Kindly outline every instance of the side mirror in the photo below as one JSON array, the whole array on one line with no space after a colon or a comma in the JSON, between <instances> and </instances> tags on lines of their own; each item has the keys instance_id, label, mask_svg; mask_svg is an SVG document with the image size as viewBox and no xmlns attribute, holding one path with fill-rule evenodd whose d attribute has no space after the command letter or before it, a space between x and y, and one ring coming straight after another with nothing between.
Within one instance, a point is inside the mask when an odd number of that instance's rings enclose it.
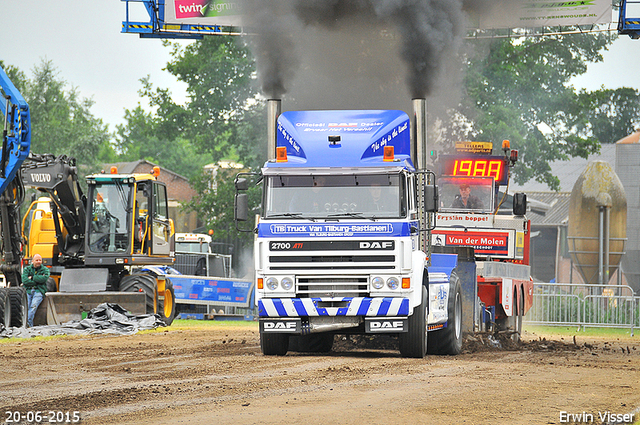
<instances>
[{"instance_id":1,"label":"side mirror","mask_svg":"<svg viewBox=\"0 0 640 425\"><path fill-rule=\"evenodd\" d=\"M243 178L237 178L235 182L235 187L237 191L244 191L248 190L248 183L247 179Z\"/></svg>"},{"instance_id":2,"label":"side mirror","mask_svg":"<svg viewBox=\"0 0 640 425\"><path fill-rule=\"evenodd\" d=\"M517 216L523 216L526 214L527 206L527 198L526 194L522 193L515 193L513 197L513 214Z\"/></svg>"},{"instance_id":3,"label":"side mirror","mask_svg":"<svg viewBox=\"0 0 640 425\"><path fill-rule=\"evenodd\" d=\"M434 213L438 211L439 201L439 194L437 185L424 185L424 208L426 212L430 212Z\"/></svg>"},{"instance_id":4,"label":"side mirror","mask_svg":"<svg viewBox=\"0 0 640 425\"><path fill-rule=\"evenodd\" d=\"M252 232L256 229L253 228L249 229L241 228L238 226L239 222L245 222L249 220L249 202L248 195L246 192L249 188L249 181L260 174L256 173L248 172L241 172L236 175L234 182L236 191L234 199L234 218L236 230L243 232ZM252 176L251 179L240 176Z\"/></svg>"},{"instance_id":5,"label":"side mirror","mask_svg":"<svg viewBox=\"0 0 640 425\"><path fill-rule=\"evenodd\" d=\"M241 221L243 222L248 220L248 195L245 193L240 194L236 193L235 197L234 210L234 217L236 221Z\"/></svg>"}]
</instances>

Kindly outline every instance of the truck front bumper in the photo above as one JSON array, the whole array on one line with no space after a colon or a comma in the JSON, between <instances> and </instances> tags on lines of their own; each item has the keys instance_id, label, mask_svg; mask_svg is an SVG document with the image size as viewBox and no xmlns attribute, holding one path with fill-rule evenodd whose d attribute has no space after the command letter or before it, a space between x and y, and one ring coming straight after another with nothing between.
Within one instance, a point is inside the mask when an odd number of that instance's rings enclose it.
<instances>
[{"instance_id":1,"label":"truck front bumper","mask_svg":"<svg viewBox=\"0 0 640 425\"><path fill-rule=\"evenodd\" d=\"M409 298L397 297L381 297L377 298L365 297L344 297L342 298L263 298L258 300L258 317L285 317L344 316L391 317L408 316L411 311Z\"/></svg>"}]
</instances>

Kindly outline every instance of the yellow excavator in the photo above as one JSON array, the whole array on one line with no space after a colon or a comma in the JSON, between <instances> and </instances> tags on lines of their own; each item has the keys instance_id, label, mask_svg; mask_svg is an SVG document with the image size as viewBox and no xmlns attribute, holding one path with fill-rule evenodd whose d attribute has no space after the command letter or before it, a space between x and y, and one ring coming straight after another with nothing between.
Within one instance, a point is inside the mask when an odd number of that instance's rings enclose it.
<instances>
[{"instance_id":1,"label":"yellow excavator","mask_svg":"<svg viewBox=\"0 0 640 425\"><path fill-rule=\"evenodd\" d=\"M21 167L22 181L25 187L34 188L47 194L45 198L40 198L32 202L22 220L25 260L29 260L36 254L40 254L51 275L45 300L34 322L59 323L84 317L87 312L102 302L117 303L133 313L158 313L166 324L171 324L175 315L175 297L171 281L162 276L139 271L144 266L173 264L174 227L168 215L168 203L166 185L158 180L159 168L143 174L119 174L114 167L109 172L87 176L88 194L84 194L78 179L78 172L75 159L67 156L39 155L30 154Z\"/></svg>"}]
</instances>

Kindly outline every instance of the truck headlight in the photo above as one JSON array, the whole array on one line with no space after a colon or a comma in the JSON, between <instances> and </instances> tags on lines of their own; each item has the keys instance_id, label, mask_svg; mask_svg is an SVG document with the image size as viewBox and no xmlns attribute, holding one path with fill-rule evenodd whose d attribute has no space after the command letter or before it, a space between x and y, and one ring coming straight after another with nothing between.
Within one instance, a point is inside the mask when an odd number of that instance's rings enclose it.
<instances>
[{"instance_id":1,"label":"truck headlight","mask_svg":"<svg viewBox=\"0 0 640 425\"><path fill-rule=\"evenodd\" d=\"M380 277L374 277L371 282L373 287L373 288L378 290L382 288L384 285L384 279Z\"/></svg>"},{"instance_id":2,"label":"truck headlight","mask_svg":"<svg viewBox=\"0 0 640 425\"><path fill-rule=\"evenodd\" d=\"M284 290L290 290L293 286L293 279L289 277L284 277L281 282L281 285Z\"/></svg>"},{"instance_id":3,"label":"truck headlight","mask_svg":"<svg viewBox=\"0 0 640 425\"><path fill-rule=\"evenodd\" d=\"M269 277L266 281L266 285L268 289L272 290L276 290L278 286L278 279L274 277Z\"/></svg>"},{"instance_id":4,"label":"truck headlight","mask_svg":"<svg viewBox=\"0 0 640 425\"><path fill-rule=\"evenodd\" d=\"M399 286L399 282L398 278L394 277L389 277L391 278L388 278L386 283L387 283L388 288L392 290L396 290Z\"/></svg>"}]
</instances>

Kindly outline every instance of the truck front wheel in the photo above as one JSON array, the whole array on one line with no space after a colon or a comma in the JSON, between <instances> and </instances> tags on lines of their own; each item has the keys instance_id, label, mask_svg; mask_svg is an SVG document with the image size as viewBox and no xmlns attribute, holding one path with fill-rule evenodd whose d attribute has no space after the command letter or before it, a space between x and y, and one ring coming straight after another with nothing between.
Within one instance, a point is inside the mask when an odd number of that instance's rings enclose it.
<instances>
[{"instance_id":1,"label":"truck front wheel","mask_svg":"<svg viewBox=\"0 0 640 425\"><path fill-rule=\"evenodd\" d=\"M260 331L260 342L261 350L264 355L279 355L281 356L286 354L288 350L289 340L289 334L267 333Z\"/></svg>"},{"instance_id":2,"label":"truck front wheel","mask_svg":"<svg viewBox=\"0 0 640 425\"><path fill-rule=\"evenodd\" d=\"M428 300L426 287L422 285L422 300L420 305L415 308L413 313L408 320L408 331L404 333L399 334L399 347L401 355L405 357L416 358L424 358L427 351L427 306Z\"/></svg>"},{"instance_id":3,"label":"truck front wheel","mask_svg":"<svg viewBox=\"0 0 640 425\"><path fill-rule=\"evenodd\" d=\"M460 281L456 273L452 272L450 278L450 292L448 302L448 320L447 327L437 331L429 332L428 337L429 354L452 355L456 355L460 353L462 348L462 297Z\"/></svg>"}]
</instances>

